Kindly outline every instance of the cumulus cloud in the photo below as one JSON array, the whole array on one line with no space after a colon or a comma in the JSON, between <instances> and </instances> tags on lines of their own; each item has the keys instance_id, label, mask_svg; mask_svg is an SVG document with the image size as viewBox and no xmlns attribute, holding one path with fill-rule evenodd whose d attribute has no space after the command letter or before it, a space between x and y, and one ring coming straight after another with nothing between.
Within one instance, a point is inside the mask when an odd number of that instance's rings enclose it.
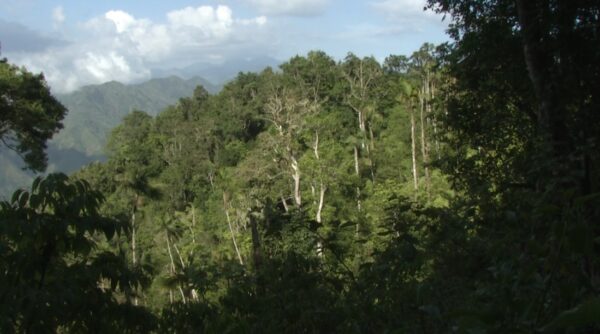
<instances>
[{"instance_id":1,"label":"cumulus cloud","mask_svg":"<svg viewBox=\"0 0 600 334\"><path fill-rule=\"evenodd\" d=\"M267 44L266 31L262 27L267 24L267 18L263 16L251 18L235 18L231 9L226 6L188 7L168 12L164 23L156 23L144 18L137 18L131 14L121 10L111 10L80 25L81 40L67 45L47 48L39 52L14 52L8 55L11 60L27 67L33 71L43 71L54 92L66 92L71 91L83 85L100 83L115 80L127 83L149 78L153 67L182 67L194 62L212 62L226 59L232 55L249 54Z\"/></svg>"},{"instance_id":2,"label":"cumulus cloud","mask_svg":"<svg viewBox=\"0 0 600 334\"><path fill-rule=\"evenodd\" d=\"M264 14L271 15L307 16L314 16L323 13L330 1L328 0L243 0L256 8L256 10Z\"/></svg>"},{"instance_id":3,"label":"cumulus cloud","mask_svg":"<svg viewBox=\"0 0 600 334\"><path fill-rule=\"evenodd\" d=\"M55 7L52 12L52 18L55 24L55 25L59 25L63 23L65 21L66 17L62 6L57 6L59 7Z\"/></svg>"},{"instance_id":4,"label":"cumulus cloud","mask_svg":"<svg viewBox=\"0 0 600 334\"><path fill-rule=\"evenodd\" d=\"M107 12L104 16L105 19L110 21L114 24L116 29L118 33L122 33L126 31L132 25L136 23L136 21L134 17L123 11L117 10L112 10Z\"/></svg>"}]
</instances>

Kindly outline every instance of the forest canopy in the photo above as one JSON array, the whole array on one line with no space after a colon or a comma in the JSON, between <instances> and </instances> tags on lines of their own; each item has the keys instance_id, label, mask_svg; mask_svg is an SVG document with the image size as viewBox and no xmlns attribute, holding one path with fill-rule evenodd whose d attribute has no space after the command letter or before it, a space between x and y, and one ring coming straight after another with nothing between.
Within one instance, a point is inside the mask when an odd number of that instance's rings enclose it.
<instances>
[{"instance_id":1,"label":"forest canopy","mask_svg":"<svg viewBox=\"0 0 600 334\"><path fill-rule=\"evenodd\" d=\"M451 43L423 46L410 55L391 55L382 62L350 53L338 62L320 50L293 57L276 69L267 68L258 73L242 73L212 96L202 87L155 116L133 110L109 136L106 162L91 164L70 176L54 174L36 180L29 191L18 190L10 201L0 203L0 264L0 329L4 332L78 332L98 331L177 333L370 333L387 332L410 333L586 333L600 331L599 227L600 209L600 130L600 5L593 1L429 1L429 7L449 15Z\"/></svg>"}]
</instances>

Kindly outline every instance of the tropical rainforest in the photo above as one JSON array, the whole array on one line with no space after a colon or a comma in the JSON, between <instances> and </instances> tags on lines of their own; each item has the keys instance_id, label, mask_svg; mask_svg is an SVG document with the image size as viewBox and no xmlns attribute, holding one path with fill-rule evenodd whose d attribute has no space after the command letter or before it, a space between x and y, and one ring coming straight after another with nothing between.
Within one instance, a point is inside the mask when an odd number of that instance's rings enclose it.
<instances>
[{"instance_id":1,"label":"tropical rainforest","mask_svg":"<svg viewBox=\"0 0 600 334\"><path fill-rule=\"evenodd\" d=\"M449 15L451 42L436 46L427 43L410 55L391 55L382 62L350 53L338 62L319 50L291 58L277 69L267 68L258 73L241 73L214 95L199 85L193 93L152 116L140 109L129 113L107 138L107 161L90 164L70 175L52 174L36 178L29 189L20 189L0 205L0 327L1 333L534 333L588 333L600 331L600 47L600 5L597 1L517 0L429 0L429 8ZM31 170L40 171L46 166L45 142L60 130L66 110L49 92L43 78L2 60L0 64L0 138L22 157Z\"/></svg>"},{"instance_id":2,"label":"tropical rainforest","mask_svg":"<svg viewBox=\"0 0 600 334\"><path fill-rule=\"evenodd\" d=\"M219 89L199 77L193 77L186 80L173 76L161 78L155 78L143 83L127 85L113 81L98 85L85 86L78 90L67 94L56 94L54 98L69 110L62 120L62 129L47 142L47 165L46 172L59 172L70 173L93 161L105 161L104 147L110 130L118 125L124 116L133 110L143 110L150 115L154 116L168 106L177 102L180 97L191 96L196 86L201 85L211 93L216 93ZM23 163L18 154L5 148L0 156L0 164L3 168L0 172L0 199L8 199L15 189L31 184L35 177L35 173L22 169Z\"/></svg>"}]
</instances>

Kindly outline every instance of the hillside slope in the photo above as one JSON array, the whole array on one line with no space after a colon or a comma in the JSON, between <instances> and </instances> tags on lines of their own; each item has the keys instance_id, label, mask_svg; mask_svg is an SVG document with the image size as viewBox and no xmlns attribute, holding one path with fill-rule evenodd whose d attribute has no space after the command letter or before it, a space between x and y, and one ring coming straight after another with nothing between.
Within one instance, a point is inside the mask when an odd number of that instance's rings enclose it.
<instances>
[{"instance_id":1,"label":"hillside slope","mask_svg":"<svg viewBox=\"0 0 600 334\"><path fill-rule=\"evenodd\" d=\"M177 102L180 98L190 96L198 85L202 85L209 93L216 93L220 88L197 76L186 80L173 76L169 77L152 79L143 83L128 85L113 81L99 85L92 85L83 87L75 92L56 96L68 109L68 113L63 122L64 128L49 142L47 151L49 160L48 172L61 171L67 173L71 172L93 161L104 160L103 149L107 135L111 129L120 123L123 117L133 110L142 110L153 116L168 106ZM22 170L24 165L20 158L7 149L3 149L0 154L0 197L6 197L17 188L30 183L32 175Z\"/></svg>"},{"instance_id":2,"label":"hillside slope","mask_svg":"<svg viewBox=\"0 0 600 334\"><path fill-rule=\"evenodd\" d=\"M200 77L196 77L186 80L173 76L167 78L153 79L143 83L132 85L126 85L114 81L99 85L86 86L73 93L56 96L67 107L69 112L63 123L65 128L49 143L58 150L73 149L91 156L96 155L101 155L108 132L114 127L119 124L124 116L133 110L142 110L151 115L155 115L164 108L174 103L181 97L191 96L194 90L198 85L202 85L211 93L216 93L219 89Z\"/></svg>"}]
</instances>

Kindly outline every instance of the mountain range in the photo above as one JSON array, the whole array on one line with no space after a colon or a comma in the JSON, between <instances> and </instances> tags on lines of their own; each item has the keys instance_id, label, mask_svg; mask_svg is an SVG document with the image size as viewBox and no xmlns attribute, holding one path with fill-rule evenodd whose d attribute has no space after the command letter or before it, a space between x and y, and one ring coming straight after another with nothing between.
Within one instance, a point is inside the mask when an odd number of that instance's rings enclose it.
<instances>
[{"instance_id":1,"label":"mountain range","mask_svg":"<svg viewBox=\"0 0 600 334\"><path fill-rule=\"evenodd\" d=\"M133 110L142 110L151 115L155 115L168 106L177 102L180 98L190 96L198 85L202 85L209 93L214 94L221 88L202 78L197 76L185 79L175 76L170 76L162 78L157 78L141 83L128 85L113 81L98 85L85 86L74 92L55 96L69 111L63 122L64 128L49 142L47 151L49 160L47 172L61 171L67 173L74 171L93 161L102 161L104 157L103 148L110 130L118 125L124 116ZM5 148L0 148L0 197L8 197L16 188L28 185L34 175L22 169L24 165L21 159L13 152Z\"/></svg>"},{"instance_id":2,"label":"mountain range","mask_svg":"<svg viewBox=\"0 0 600 334\"><path fill-rule=\"evenodd\" d=\"M223 84L236 77L239 72L259 72L268 67L277 68L282 63L274 58L266 57L244 58L230 59L221 64L195 63L182 68L160 69L156 69L152 70L152 77L162 77L171 75L175 75L185 79L189 79L195 76L201 77L215 84Z\"/></svg>"}]
</instances>

